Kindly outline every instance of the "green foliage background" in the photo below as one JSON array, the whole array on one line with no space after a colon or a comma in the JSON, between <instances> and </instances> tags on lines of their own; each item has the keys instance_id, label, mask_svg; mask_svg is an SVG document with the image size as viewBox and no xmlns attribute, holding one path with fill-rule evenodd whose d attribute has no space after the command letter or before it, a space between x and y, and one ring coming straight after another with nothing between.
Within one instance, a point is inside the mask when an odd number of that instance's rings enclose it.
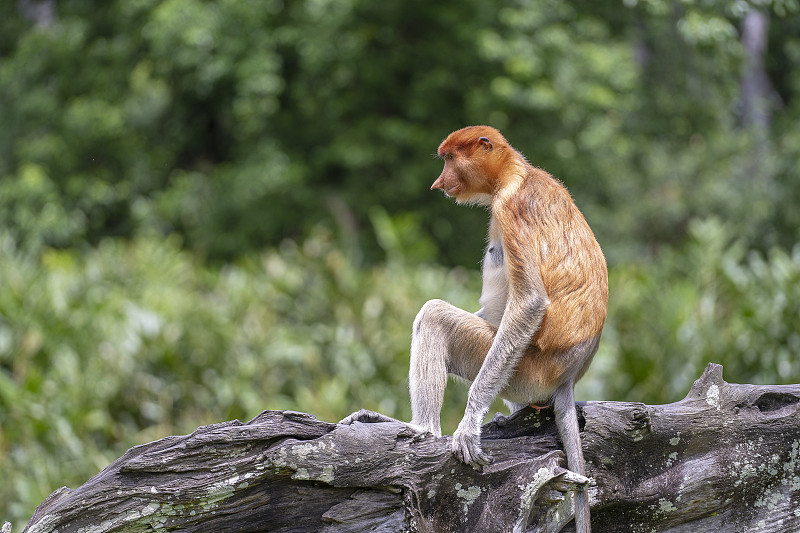
<instances>
[{"instance_id":1,"label":"green foliage background","mask_svg":"<svg viewBox=\"0 0 800 533\"><path fill-rule=\"evenodd\" d=\"M363 406L407 419L406 374L411 321L424 300L436 297L476 309L486 212L456 206L427 190L441 168L432 154L446 133L470 123L498 126L529 159L565 181L596 233L610 263L610 316L596 361L578 387L578 398L658 402L678 401L709 361L721 362L728 381L766 383L800 382L800 7L797 0L501 1L203 0L27 0L7 10L0 22L0 478L0 518L24 524L42 498L61 485L77 486L133 445L233 418L248 419L264 409L297 409L334 421ZM761 71L743 44L745 20L756 10L769 20ZM443 430L452 432L463 410L464 386L448 390ZM760 73L769 81L763 102L746 99L744 84ZM754 105L765 118L752 120Z\"/></svg>"}]
</instances>

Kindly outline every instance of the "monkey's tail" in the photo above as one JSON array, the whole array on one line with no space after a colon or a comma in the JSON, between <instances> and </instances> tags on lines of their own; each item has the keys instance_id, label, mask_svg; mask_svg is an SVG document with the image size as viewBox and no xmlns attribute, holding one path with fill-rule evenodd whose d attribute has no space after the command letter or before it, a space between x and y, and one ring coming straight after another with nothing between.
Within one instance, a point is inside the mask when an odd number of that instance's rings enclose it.
<instances>
[{"instance_id":1,"label":"monkey's tail","mask_svg":"<svg viewBox=\"0 0 800 533\"><path fill-rule=\"evenodd\" d=\"M573 383L570 381L556 389L553 398L556 422L562 441L567 459L569 469L578 474L585 476L585 464L581 444L577 415L574 398ZM587 489L574 493L575 517L576 533L591 533L590 514Z\"/></svg>"}]
</instances>

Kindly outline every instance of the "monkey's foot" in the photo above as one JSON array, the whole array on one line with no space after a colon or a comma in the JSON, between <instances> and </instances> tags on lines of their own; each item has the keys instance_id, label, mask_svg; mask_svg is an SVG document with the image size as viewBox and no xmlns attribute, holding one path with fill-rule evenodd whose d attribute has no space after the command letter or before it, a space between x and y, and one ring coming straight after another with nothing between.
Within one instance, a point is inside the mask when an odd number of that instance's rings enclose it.
<instances>
[{"instance_id":1,"label":"monkey's foot","mask_svg":"<svg viewBox=\"0 0 800 533\"><path fill-rule=\"evenodd\" d=\"M473 434L468 434L457 430L454 434L451 449L454 455L461 461L477 469L481 467L492 463L492 457L483 452L480 446L480 440L479 435Z\"/></svg>"},{"instance_id":2,"label":"monkey's foot","mask_svg":"<svg viewBox=\"0 0 800 533\"><path fill-rule=\"evenodd\" d=\"M339 422L339 424L350 425L355 422L370 423L397 422L397 420L377 412L364 409L362 409L353 413Z\"/></svg>"},{"instance_id":3,"label":"monkey's foot","mask_svg":"<svg viewBox=\"0 0 800 533\"><path fill-rule=\"evenodd\" d=\"M495 424L499 427L503 427L507 424L516 419L519 415L518 416L519 411L506 415L499 412L495 413L495 414L490 422Z\"/></svg>"}]
</instances>

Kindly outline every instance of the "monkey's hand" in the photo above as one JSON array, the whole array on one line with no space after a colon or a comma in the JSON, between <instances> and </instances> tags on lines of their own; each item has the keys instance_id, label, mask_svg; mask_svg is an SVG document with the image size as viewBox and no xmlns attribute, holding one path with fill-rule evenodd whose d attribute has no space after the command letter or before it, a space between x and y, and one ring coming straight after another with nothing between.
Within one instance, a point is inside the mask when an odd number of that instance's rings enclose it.
<instances>
[{"instance_id":1,"label":"monkey's hand","mask_svg":"<svg viewBox=\"0 0 800 533\"><path fill-rule=\"evenodd\" d=\"M492 457L483 452L480 445L480 428L476 429L470 428L468 422L465 423L466 416L461 422L453 435L453 439L451 445L451 449L454 455L461 461L477 469L492 462Z\"/></svg>"}]
</instances>

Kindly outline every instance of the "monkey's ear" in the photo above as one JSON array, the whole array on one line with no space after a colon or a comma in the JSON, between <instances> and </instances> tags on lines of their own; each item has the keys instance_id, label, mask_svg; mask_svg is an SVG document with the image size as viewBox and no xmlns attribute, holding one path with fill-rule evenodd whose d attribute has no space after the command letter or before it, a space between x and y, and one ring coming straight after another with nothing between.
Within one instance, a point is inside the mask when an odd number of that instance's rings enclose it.
<instances>
[{"instance_id":1,"label":"monkey's ear","mask_svg":"<svg viewBox=\"0 0 800 533\"><path fill-rule=\"evenodd\" d=\"M493 145L490 140L486 137L480 137L478 140L479 143L483 145L486 150L489 151L493 149Z\"/></svg>"}]
</instances>

